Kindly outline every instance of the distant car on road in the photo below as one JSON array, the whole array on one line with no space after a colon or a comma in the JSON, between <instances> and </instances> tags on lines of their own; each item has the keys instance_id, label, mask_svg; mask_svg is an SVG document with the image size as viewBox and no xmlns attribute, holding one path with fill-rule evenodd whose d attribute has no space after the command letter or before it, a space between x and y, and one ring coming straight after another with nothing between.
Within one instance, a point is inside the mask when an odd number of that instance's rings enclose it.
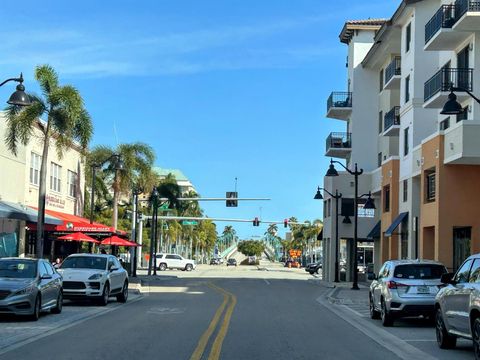
<instances>
[{"instance_id":1,"label":"distant car on road","mask_svg":"<svg viewBox=\"0 0 480 360\"><path fill-rule=\"evenodd\" d=\"M210 261L210 265L218 265L220 264L220 260L217 258L212 258Z\"/></svg>"},{"instance_id":2,"label":"distant car on road","mask_svg":"<svg viewBox=\"0 0 480 360\"><path fill-rule=\"evenodd\" d=\"M127 272L121 265L119 261L115 256L103 254L74 254L67 257L63 262L58 270L63 277L64 297L70 299L92 299L104 306L108 304L109 297L115 296L119 302L126 302L128 298L128 276Z\"/></svg>"},{"instance_id":3,"label":"distant car on road","mask_svg":"<svg viewBox=\"0 0 480 360\"><path fill-rule=\"evenodd\" d=\"M195 260L183 258L182 256L175 254L157 254L157 265L159 270L163 271L168 268L173 269L177 269L185 271L191 271L196 268Z\"/></svg>"},{"instance_id":4,"label":"distant car on road","mask_svg":"<svg viewBox=\"0 0 480 360\"><path fill-rule=\"evenodd\" d=\"M225 265L230 266L237 266L237 263L236 259L232 258L230 258L227 260L227 264Z\"/></svg>"},{"instance_id":5,"label":"distant car on road","mask_svg":"<svg viewBox=\"0 0 480 360\"><path fill-rule=\"evenodd\" d=\"M316 262L307 264L304 270L312 275L315 273L318 274L320 269L322 268L322 261L318 261Z\"/></svg>"},{"instance_id":6,"label":"distant car on road","mask_svg":"<svg viewBox=\"0 0 480 360\"><path fill-rule=\"evenodd\" d=\"M466 259L455 274L451 273L444 274L440 281L445 285L438 293L435 300L436 320L436 337L438 346L443 349L453 348L456 346L457 338L465 338L473 341L475 359L480 359L480 254L475 254Z\"/></svg>"},{"instance_id":7,"label":"distant car on road","mask_svg":"<svg viewBox=\"0 0 480 360\"><path fill-rule=\"evenodd\" d=\"M384 263L378 274L371 283L369 291L369 297L370 315L372 319L381 318L383 326L392 326L395 319L399 317L416 316L421 315L432 318L435 312L434 304L436 295L442 285L440 280L442 275L447 273L445 266L438 262L426 260L392 260Z\"/></svg>"},{"instance_id":8,"label":"distant car on road","mask_svg":"<svg viewBox=\"0 0 480 360\"><path fill-rule=\"evenodd\" d=\"M53 313L57 314L61 312L63 304L62 287L62 277L54 269L49 262L43 260L22 258L2 258L0 261L0 314L6 314L27 315L34 321L38 320L41 312L49 310Z\"/></svg>"},{"instance_id":9,"label":"distant car on road","mask_svg":"<svg viewBox=\"0 0 480 360\"><path fill-rule=\"evenodd\" d=\"M290 259L285 262L284 266L290 268L300 268L301 266L299 262L295 260Z\"/></svg>"}]
</instances>

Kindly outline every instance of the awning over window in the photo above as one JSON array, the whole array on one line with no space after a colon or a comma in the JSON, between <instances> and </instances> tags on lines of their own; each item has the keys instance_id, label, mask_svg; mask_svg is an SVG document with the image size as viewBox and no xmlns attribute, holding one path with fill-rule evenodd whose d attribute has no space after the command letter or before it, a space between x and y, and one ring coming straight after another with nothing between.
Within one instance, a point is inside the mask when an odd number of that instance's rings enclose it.
<instances>
[{"instance_id":1,"label":"awning over window","mask_svg":"<svg viewBox=\"0 0 480 360\"><path fill-rule=\"evenodd\" d=\"M371 230L367 236L367 239L375 239L380 238L381 228L381 221L378 221L374 227Z\"/></svg>"},{"instance_id":2,"label":"awning over window","mask_svg":"<svg viewBox=\"0 0 480 360\"><path fill-rule=\"evenodd\" d=\"M393 233L398 226L403 220L408 218L408 212L403 212L398 215L390 226L385 232L385 236L388 237L392 236Z\"/></svg>"},{"instance_id":3,"label":"awning over window","mask_svg":"<svg viewBox=\"0 0 480 360\"><path fill-rule=\"evenodd\" d=\"M38 215L37 211L31 208L17 203L2 201L0 201L0 218L3 218L19 220L35 223L38 221ZM45 215L45 224L55 225L59 225L63 223L63 221L53 216L49 216Z\"/></svg>"}]
</instances>

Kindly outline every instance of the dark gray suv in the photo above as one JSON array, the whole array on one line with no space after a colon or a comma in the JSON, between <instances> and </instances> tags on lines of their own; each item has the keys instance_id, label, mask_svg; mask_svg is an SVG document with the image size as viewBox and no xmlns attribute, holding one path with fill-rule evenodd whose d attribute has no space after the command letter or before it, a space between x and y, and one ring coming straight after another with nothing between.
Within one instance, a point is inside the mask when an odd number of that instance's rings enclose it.
<instances>
[{"instance_id":1,"label":"dark gray suv","mask_svg":"<svg viewBox=\"0 0 480 360\"><path fill-rule=\"evenodd\" d=\"M444 286L437 294L435 303L436 317L436 335L438 346L443 349L456 347L457 336L459 337L473 340L475 358L480 360L480 254L469 256L455 273L449 273L442 276L441 280Z\"/></svg>"}]
</instances>

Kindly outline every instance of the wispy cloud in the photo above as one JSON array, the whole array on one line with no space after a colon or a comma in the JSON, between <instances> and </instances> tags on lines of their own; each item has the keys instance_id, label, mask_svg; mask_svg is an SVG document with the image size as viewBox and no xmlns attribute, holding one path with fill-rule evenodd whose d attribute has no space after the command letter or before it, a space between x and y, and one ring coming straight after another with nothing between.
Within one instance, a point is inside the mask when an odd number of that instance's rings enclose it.
<instances>
[{"instance_id":1,"label":"wispy cloud","mask_svg":"<svg viewBox=\"0 0 480 360\"><path fill-rule=\"evenodd\" d=\"M36 64L49 63L57 67L62 74L73 77L82 76L95 77L141 75L167 75L190 74L215 70L228 70L290 67L313 61L333 51L333 49L324 47L319 43L295 44L285 47L282 37L304 31L312 31L319 23L325 22L326 16L285 19L268 22L232 27L220 27L183 32L148 35L111 34L100 38L97 32L80 31L67 29L55 29L16 34L3 33L0 37L0 52L6 55L0 58L0 64L4 66L14 65L18 67L33 68Z\"/></svg>"}]
</instances>

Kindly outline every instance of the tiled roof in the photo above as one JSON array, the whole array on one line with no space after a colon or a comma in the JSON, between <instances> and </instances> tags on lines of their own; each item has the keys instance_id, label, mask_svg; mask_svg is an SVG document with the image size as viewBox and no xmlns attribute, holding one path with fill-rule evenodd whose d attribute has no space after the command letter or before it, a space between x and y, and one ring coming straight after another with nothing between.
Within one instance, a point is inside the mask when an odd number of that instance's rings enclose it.
<instances>
[{"instance_id":1,"label":"tiled roof","mask_svg":"<svg viewBox=\"0 0 480 360\"><path fill-rule=\"evenodd\" d=\"M388 21L388 19L374 18L376 19L372 19L350 20L346 21L339 36L342 43L348 44L353 36L354 30L360 29L369 30L378 30L384 23Z\"/></svg>"},{"instance_id":2,"label":"tiled roof","mask_svg":"<svg viewBox=\"0 0 480 360\"><path fill-rule=\"evenodd\" d=\"M159 176L164 177L165 177L169 174L172 174L178 182L179 181L188 181L188 178L183 174L181 170L177 169L167 169L156 167L153 169Z\"/></svg>"}]
</instances>

